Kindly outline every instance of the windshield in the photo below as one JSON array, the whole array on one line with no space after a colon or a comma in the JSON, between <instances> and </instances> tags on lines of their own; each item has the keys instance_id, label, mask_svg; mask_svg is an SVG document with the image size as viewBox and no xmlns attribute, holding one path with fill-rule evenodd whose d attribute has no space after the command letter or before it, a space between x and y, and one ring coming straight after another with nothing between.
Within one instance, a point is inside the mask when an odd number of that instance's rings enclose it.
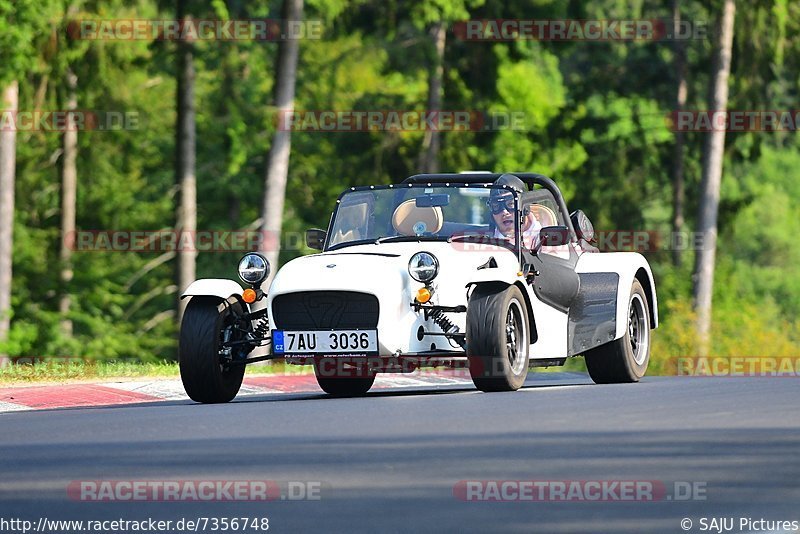
<instances>
[{"instance_id":1,"label":"windshield","mask_svg":"<svg viewBox=\"0 0 800 534\"><path fill-rule=\"evenodd\" d=\"M414 240L462 240L479 239L513 248L516 243L516 209L519 197L512 191L498 187L470 186L429 187L421 186L386 186L348 191L341 196L330 229L327 249L333 249L352 244L371 242Z\"/></svg>"}]
</instances>

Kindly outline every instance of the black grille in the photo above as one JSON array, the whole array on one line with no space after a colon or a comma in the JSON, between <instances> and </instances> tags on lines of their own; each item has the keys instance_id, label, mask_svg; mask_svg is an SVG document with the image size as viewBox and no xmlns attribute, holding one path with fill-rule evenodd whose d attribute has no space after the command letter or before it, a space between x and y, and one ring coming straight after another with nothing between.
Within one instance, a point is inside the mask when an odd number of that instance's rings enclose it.
<instances>
[{"instance_id":1,"label":"black grille","mask_svg":"<svg viewBox=\"0 0 800 534\"><path fill-rule=\"evenodd\" d=\"M377 327L379 314L379 301L374 295L357 292L331 291L310 291L283 294L276 296L272 303L273 320L275 328L286 330L343 329L365 329Z\"/></svg>"}]
</instances>

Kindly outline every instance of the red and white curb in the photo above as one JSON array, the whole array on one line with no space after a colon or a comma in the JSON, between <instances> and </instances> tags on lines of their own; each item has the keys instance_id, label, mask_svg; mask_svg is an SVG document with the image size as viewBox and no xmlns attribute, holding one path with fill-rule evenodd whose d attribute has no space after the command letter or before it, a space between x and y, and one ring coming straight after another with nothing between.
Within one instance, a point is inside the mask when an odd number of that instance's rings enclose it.
<instances>
[{"instance_id":1,"label":"red and white curb","mask_svg":"<svg viewBox=\"0 0 800 534\"><path fill-rule=\"evenodd\" d=\"M166 379L101 383L6 387L0 388L0 413L59 408L107 406L144 403L171 400L188 400L180 380ZM237 397L283 393L321 393L315 377L310 375L266 376L246 377ZM450 371L442 371L437 373L413 374L378 374L372 390L414 387L459 386L472 385L470 377Z\"/></svg>"}]
</instances>

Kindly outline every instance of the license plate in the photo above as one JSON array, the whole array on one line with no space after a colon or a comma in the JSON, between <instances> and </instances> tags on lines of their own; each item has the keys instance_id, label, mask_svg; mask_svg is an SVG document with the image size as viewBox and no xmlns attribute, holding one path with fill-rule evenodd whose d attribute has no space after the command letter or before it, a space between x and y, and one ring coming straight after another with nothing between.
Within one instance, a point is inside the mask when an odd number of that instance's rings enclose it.
<instances>
[{"instance_id":1,"label":"license plate","mask_svg":"<svg viewBox=\"0 0 800 534\"><path fill-rule=\"evenodd\" d=\"M355 353L362 354L378 352L377 331L373 330L304 331L295 331L273 330L272 335L273 354L322 354Z\"/></svg>"}]
</instances>

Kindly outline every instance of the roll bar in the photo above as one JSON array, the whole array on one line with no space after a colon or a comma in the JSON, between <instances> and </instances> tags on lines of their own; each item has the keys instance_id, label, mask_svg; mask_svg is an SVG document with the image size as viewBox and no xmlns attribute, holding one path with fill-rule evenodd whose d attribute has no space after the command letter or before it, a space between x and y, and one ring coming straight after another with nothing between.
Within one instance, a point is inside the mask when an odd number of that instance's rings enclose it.
<instances>
[{"instance_id":1,"label":"roll bar","mask_svg":"<svg viewBox=\"0 0 800 534\"><path fill-rule=\"evenodd\" d=\"M452 173L418 174L406 178L402 184L417 184L434 183L438 184L447 183L488 184L494 183L499 177L505 174L509 174L517 177L525 183L529 189L533 189L534 185L540 185L552 193L557 202L570 233L571 241L577 241L577 235L574 228L565 202L559 188L552 179L542 174L521 172L499 173Z\"/></svg>"}]
</instances>

